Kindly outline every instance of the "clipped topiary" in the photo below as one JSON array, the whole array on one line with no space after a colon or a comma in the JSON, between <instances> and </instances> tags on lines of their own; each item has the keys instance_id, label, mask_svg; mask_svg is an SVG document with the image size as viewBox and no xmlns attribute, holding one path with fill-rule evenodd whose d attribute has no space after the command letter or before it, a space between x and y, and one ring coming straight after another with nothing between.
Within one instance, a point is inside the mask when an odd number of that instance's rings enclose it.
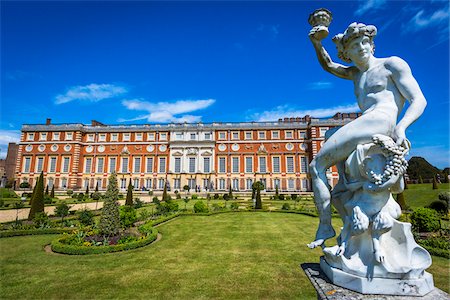
<instances>
[{"instance_id":1,"label":"clipped topiary","mask_svg":"<svg viewBox=\"0 0 450 300\"><path fill-rule=\"evenodd\" d=\"M112 173L109 178L108 181L107 191L106 191L104 204L101 215L99 226L100 233L104 236L113 236L118 234L120 230L121 226L120 221L119 206L117 202L119 193L116 174Z\"/></svg>"},{"instance_id":2,"label":"clipped topiary","mask_svg":"<svg viewBox=\"0 0 450 300\"><path fill-rule=\"evenodd\" d=\"M43 173L42 171L39 177L32 196L32 199L30 200L31 204L31 208L29 213L28 220L33 220L34 218L37 213L43 213L44 211L44 184Z\"/></svg>"},{"instance_id":3,"label":"clipped topiary","mask_svg":"<svg viewBox=\"0 0 450 300\"><path fill-rule=\"evenodd\" d=\"M129 184L127 190L127 192L125 204L126 206L130 206L130 208L133 204L133 186L130 178Z\"/></svg>"},{"instance_id":4,"label":"clipped topiary","mask_svg":"<svg viewBox=\"0 0 450 300\"><path fill-rule=\"evenodd\" d=\"M202 201L197 201L194 206L194 212L197 213L208 213L209 211L209 210L206 204Z\"/></svg>"},{"instance_id":5,"label":"clipped topiary","mask_svg":"<svg viewBox=\"0 0 450 300\"><path fill-rule=\"evenodd\" d=\"M440 200L436 200L429 204L427 207L436 211L439 213L444 214L448 213L448 206L447 202L445 202Z\"/></svg>"}]
</instances>

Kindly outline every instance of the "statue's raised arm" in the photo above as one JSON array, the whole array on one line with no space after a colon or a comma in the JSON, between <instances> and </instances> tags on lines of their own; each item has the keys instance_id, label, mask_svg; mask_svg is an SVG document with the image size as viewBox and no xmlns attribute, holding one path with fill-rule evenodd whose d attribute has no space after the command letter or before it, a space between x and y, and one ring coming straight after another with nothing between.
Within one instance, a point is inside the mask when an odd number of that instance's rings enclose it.
<instances>
[{"instance_id":1,"label":"statue's raised arm","mask_svg":"<svg viewBox=\"0 0 450 300\"><path fill-rule=\"evenodd\" d=\"M331 12L326 9L318 9L311 14L308 21L313 27L309 33L309 37L313 45L318 59L320 64L324 70L334 75L344 79L352 79L353 76L352 71L353 67L348 67L333 61L328 53L323 46L321 41L328 35L328 27L332 19Z\"/></svg>"}]
</instances>

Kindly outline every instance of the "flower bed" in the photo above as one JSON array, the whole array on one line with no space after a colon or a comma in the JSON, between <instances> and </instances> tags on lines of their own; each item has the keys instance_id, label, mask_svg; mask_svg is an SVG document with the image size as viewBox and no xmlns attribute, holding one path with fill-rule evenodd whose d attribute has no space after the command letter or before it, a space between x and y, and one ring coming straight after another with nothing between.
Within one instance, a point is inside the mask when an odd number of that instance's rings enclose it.
<instances>
[{"instance_id":1,"label":"flower bed","mask_svg":"<svg viewBox=\"0 0 450 300\"><path fill-rule=\"evenodd\" d=\"M129 250L139 248L148 245L157 239L158 232L155 228L143 227L146 225L142 225L139 229L141 236L125 235L110 238L104 241L98 241L98 235L88 233L84 235L78 231L70 235L65 234L64 236L52 241L51 246L52 251L59 253L73 255L101 254Z\"/></svg>"}]
</instances>

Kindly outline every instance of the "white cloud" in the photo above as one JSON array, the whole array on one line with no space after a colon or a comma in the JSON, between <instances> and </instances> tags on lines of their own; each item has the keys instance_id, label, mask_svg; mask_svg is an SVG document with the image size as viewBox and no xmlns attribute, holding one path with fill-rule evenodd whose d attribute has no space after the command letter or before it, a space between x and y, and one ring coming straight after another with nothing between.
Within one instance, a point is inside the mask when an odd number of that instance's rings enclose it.
<instances>
[{"instance_id":1,"label":"white cloud","mask_svg":"<svg viewBox=\"0 0 450 300\"><path fill-rule=\"evenodd\" d=\"M2 158L2 159L6 157L7 150L8 148L8 144L14 142L14 143L18 143L20 141L21 131L17 130L0 130L0 158Z\"/></svg>"},{"instance_id":2,"label":"white cloud","mask_svg":"<svg viewBox=\"0 0 450 300\"><path fill-rule=\"evenodd\" d=\"M429 163L438 168L442 169L450 166L450 152L448 147L440 145L436 146L427 146L415 148L413 143L410 153L409 157L416 156L425 158Z\"/></svg>"},{"instance_id":3,"label":"white cloud","mask_svg":"<svg viewBox=\"0 0 450 300\"><path fill-rule=\"evenodd\" d=\"M405 29L411 31L418 31L425 28L429 27L438 26L443 26L447 27L448 23L444 21L449 19L449 14L448 10L443 9L432 12L427 15L423 9L416 13L416 14L411 20L408 24Z\"/></svg>"},{"instance_id":4,"label":"white cloud","mask_svg":"<svg viewBox=\"0 0 450 300\"><path fill-rule=\"evenodd\" d=\"M257 26L257 31L260 32L267 34L268 34L271 40L275 40L277 37L279 33L279 24L275 25L269 25L259 24L258 28Z\"/></svg>"},{"instance_id":5,"label":"white cloud","mask_svg":"<svg viewBox=\"0 0 450 300\"><path fill-rule=\"evenodd\" d=\"M187 122L191 123L200 121L202 117L188 114L184 115L183 114L196 111L206 108L215 103L215 99L197 100L180 100L173 102L161 102L153 103L139 99L132 99L130 100L123 100L122 103L128 110L146 111L147 113L131 119L120 119L117 121L121 122L141 120L146 120L149 122Z\"/></svg>"},{"instance_id":6,"label":"white cloud","mask_svg":"<svg viewBox=\"0 0 450 300\"><path fill-rule=\"evenodd\" d=\"M360 0L359 3L358 8L355 12L354 15L356 16L360 16L369 11L374 11L378 10L383 7L386 2L386 0Z\"/></svg>"},{"instance_id":7,"label":"white cloud","mask_svg":"<svg viewBox=\"0 0 450 300\"><path fill-rule=\"evenodd\" d=\"M275 121L281 118L288 117L301 117L307 115L318 118L328 117L333 115L338 112L344 113L347 112L359 112L360 110L356 103L351 105L347 105L325 108L311 109L307 110L303 110L292 108L287 105L278 106L271 110L260 113L255 113L251 114L249 119L255 121Z\"/></svg>"},{"instance_id":8,"label":"white cloud","mask_svg":"<svg viewBox=\"0 0 450 300\"><path fill-rule=\"evenodd\" d=\"M129 91L124 87L112 84L97 84L93 83L85 86L76 86L69 88L65 94L60 94L55 97L55 103L60 104L67 103L76 100L88 101L93 102L97 102L105 99L117 97L123 95Z\"/></svg>"},{"instance_id":9,"label":"white cloud","mask_svg":"<svg viewBox=\"0 0 450 300\"><path fill-rule=\"evenodd\" d=\"M315 82L309 83L308 88L308 89L313 90L319 90L328 89L334 86L332 82L322 81L317 81L319 82Z\"/></svg>"}]
</instances>

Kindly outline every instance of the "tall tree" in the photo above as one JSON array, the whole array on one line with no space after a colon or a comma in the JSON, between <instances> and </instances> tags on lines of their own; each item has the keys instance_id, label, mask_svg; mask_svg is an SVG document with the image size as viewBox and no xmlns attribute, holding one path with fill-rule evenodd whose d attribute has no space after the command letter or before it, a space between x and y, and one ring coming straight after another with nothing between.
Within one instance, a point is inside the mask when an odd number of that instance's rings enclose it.
<instances>
[{"instance_id":1,"label":"tall tree","mask_svg":"<svg viewBox=\"0 0 450 300\"><path fill-rule=\"evenodd\" d=\"M253 183L252 187L255 191L255 209L262 209L262 204L261 195L260 191L264 188L264 186L261 181L256 181L258 182Z\"/></svg>"},{"instance_id":2,"label":"tall tree","mask_svg":"<svg viewBox=\"0 0 450 300\"><path fill-rule=\"evenodd\" d=\"M55 185L53 184L51 189L50 196L51 198L55 198Z\"/></svg>"},{"instance_id":3,"label":"tall tree","mask_svg":"<svg viewBox=\"0 0 450 300\"><path fill-rule=\"evenodd\" d=\"M42 212L44 212L44 184L43 171L42 171L39 177L36 185L33 194L31 202L31 208L29 213L28 220L33 220L35 214Z\"/></svg>"},{"instance_id":4,"label":"tall tree","mask_svg":"<svg viewBox=\"0 0 450 300\"><path fill-rule=\"evenodd\" d=\"M95 189L95 192L99 192L99 186L98 181L97 181Z\"/></svg>"},{"instance_id":5,"label":"tall tree","mask_svg":"<svg viewBox=\"0 0 450 300\"><path fill-rule=\"evenodd\" d=\"M48 197L49 193L49 187L47 184L45 190L45 195L47 195Z\"/></svg>"},{"instance_id":6,"label":"tall tree","mask_svg":"<svg viewBox=\"0 0 450 300\"><path fill-rule=\"evenodd\" d=\"M118 234L121 226L120 221L119 206L117 202L119 193L119 190L117 182L117 177L115 173L113 173L109 176L107 190L105 196L104 207L103 207L99 225L100 233L104 236L113 236Z\"/></svg>"},{"instance_id":7,"label":"tall tree","mask_svg":"<svg viewBox=\"0 0 450 300\"><path fill-rule=\"evenodd\" d=\"M126 200L125 205L130 206L134 205L133 204L133 186L130 178L129 184L127 190Z\"/></svg>"},{"instance_id":8,"label":"tall tree","mask_svg":"<svg viewBox=\"0 0 450 300\"><path fill-rule=\"evenodd\" d=\"M88 185L87 183L86 188L85 194L87 199L89 198L89 183Z\"/></svg>"}]
</instances>

